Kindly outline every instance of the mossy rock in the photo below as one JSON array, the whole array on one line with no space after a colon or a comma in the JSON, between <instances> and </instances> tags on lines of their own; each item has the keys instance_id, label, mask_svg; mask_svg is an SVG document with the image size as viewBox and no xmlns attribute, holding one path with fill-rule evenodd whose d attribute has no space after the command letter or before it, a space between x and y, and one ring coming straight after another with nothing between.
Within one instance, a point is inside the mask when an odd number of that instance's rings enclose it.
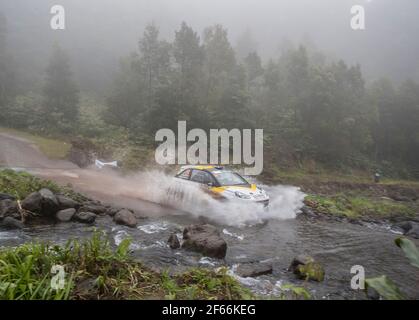
<instances>
[{"instance_id":1,"label":"mossy rock","mask_svg":"<svg viewBox=\"0 0 419 320\"><path fill-rule=\"evenodd\" d=\"M294 272L299 278L307 280L312 280L316 281L321 282L324 280L325 273L324 269L321 264L320 264L316 262L310 262L310 263L303 265L298 265L295 270Z\"/></svg>"},{"instance_id":2,"label":"mossy rock","mask_svg":"<svg viewBox=\"0 0 419 320\"><path fill-rule=\"evenodd\" d=\"M314 260L311 256L304 255L300 255L295 257L292 262L290 266L289 270L293 272L298 278L306 280L311 280L320 282L324 280L325 272L323 266L319 263Z\"/></svg>"}]
</instances>

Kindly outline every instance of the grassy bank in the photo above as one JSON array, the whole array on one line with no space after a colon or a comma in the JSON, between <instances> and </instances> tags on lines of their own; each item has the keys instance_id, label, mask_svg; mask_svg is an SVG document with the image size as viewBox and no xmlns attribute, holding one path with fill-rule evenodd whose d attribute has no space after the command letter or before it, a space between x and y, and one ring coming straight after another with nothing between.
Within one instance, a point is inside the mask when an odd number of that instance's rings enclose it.
<instances>
[{"instance_id":1,"label":"grassy bank","mask_svg":"<svg viewBox=\"0 0 419 320\"><path fill-rule=\"evenodd\" d=\"M312 195L308 195L305 200L306 205L307 205L319 213L354 219L361 218L384 219L393 218L403 216L407 218L414 217L418 209L416 203L411 203L397 202L391 199L381 198L376 198L359 195L344 194L340 193L340 194L330 196Z\"/></svg>"},{"instance_id":2,"label":"grassy bank","mask_svg":"<svg viewBox=\"0 0 419 320\"><path fill-rule=\"evenodd\" d=\"M43 188L50 189L52 192L70 196L73 200L85 200L86 198L82 195L73 191L70 187L59 186L53 182L48 180L44 180L25 172L17 172L9 169L0 170L0 193L6 193L12 195L18 199L23 199L28 195L33 192L38 191Z\"/></svg>"},{"instance_id":3,"label":"grassy bank","mask_svg":"<svg viewBox=\"0 0 419 320\"><path fill-rule=\"evenodd\" d=\"M83 241L71 240L64 246L35 243L26 244L16 248L0 249L0 299L173 299L249 299L254 298L250 291L244 288L234 279L227 274L226 270L212 271L204 269L192 269L184 273L174 275L170 275L166 272L153 271L129 256L129 240L124 240L118 247L113 250L104 234L98 231L93 234L92 239ZM56 290L51 287L54 275L51 270L54 265L62 266L65 271L65 282L62 288Z\"/></svg>"},{"instance_id":4,"label":"grassy bank","mask_svg":"<svg viewBox=\"0 0 419 320\"><path fill-rule=\"evenodd\" d=\"M315 184L321 184L333 182L350 185L373 184L373 172L368 172L360 170L354 170L348 169L339 171L335 169L325 169L311 170L304 168L300 169L292 168L282 168L271 166L262 176L264 180L270 183L279 183L296 185L301 186L305 186ZM397 177L387 176L384 174L380 181L380 185L388 186L397 185L415 188L419 188L419 181L402 179Z\"/></svg>"},{"instance_id":5,"label":"grassy bank","mask_svg":"<svg viewBox=\"0 0 419 320\"><path fill-rule=\"evenodd\" d=\"M329 170L316 170L292 169L282 170L276 168L268 172L267 182L271 184L286 184L298 186L307 194L305 204L318 213L354 219L387 219L395 217L415 217L419 212L419 182L415 181L394 179L389 177L383 177L379 183L375 183L371 174L363 171L340 172Z\"/></svg>"}]
</instances>

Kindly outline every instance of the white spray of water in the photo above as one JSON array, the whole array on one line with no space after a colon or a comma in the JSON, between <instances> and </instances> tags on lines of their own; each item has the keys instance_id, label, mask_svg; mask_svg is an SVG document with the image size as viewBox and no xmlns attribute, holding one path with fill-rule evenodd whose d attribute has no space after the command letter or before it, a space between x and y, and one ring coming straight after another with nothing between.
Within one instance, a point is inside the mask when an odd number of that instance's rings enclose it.
<instances>
[{"instance_id":1,"label":"white spray of water","mask_svg":"<svg viewBox=\"0 0 419 320\"><path fill-rule=\"evenodd\" d=\"M270 196L270 203L269 208L265 208L261 205L253 202L241 200L233 201L221 201L216 199L200 185L175 178L157 170L141 172L127 177L109 173L87 170L80 174L80 183L94 191L113 198L138 199L155 203L188 213L196 217L204 217L216 223L228 226L240 226L260 223L269 219L293 219L303 205L304 194L297 187L285 186L262 186Z\"/></svg>"}]
</instances>

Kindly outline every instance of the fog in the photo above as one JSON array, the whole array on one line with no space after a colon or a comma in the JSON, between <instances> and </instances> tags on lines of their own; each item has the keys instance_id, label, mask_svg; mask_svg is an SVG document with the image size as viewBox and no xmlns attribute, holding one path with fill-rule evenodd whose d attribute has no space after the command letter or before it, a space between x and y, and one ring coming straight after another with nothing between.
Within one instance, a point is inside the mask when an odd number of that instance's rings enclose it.
<instances>
[{"instance_id":1,"label":"fog","mask_svg":"<svg viewBox=\"0 0 419 320\"><path fill-rule=\"evenodd\" d=\"M406 0L395 1L385 0L315 0L157 0L153 1L137 0L53 0L0 0L0 10L7 19L8 29L7 37L9 47L21 72L25 72L29 82L36 82L45 68L52 44L57 41L70 55L74 71L81 87L87 90L104 90L111 80L120 58L127 55L135 49L146 24L153 22L160 27L162 37L170 40L182 21L186 22L201 34L204 28L218 23L228 28L230 40L238 51L257 50L264 60L277 57L285 44L303 44L315 47L332 58L343 59L350 63L360 63L366 79L371 80L384 76L398 82L407 78L419 79L419 44L418 1ZM366 12L366 30L356 32L350 28L350 7L356 4L364 4ZM66 29L53 31L50 26L50 7L55 4L62 4L66 11Z\"/></svg>"}]
</instances>

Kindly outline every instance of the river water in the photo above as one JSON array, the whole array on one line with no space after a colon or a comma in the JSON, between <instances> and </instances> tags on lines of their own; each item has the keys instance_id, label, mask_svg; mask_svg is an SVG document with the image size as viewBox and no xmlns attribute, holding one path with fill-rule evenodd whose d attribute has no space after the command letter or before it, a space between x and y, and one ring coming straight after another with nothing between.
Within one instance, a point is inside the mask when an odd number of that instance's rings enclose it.
<instances>
[{"instance_id":1,"label":"river water","mask_svg":"<svg viewBox=\"0 0 419 320\"><path fill-rule=\"evenodd\" d=\"M177 209L136 199L135 207L147 215L140 219L137 228L131 228L115 225L109 216L99 216L94 226L88 226L74 222L36 227L18 231L0 230L0 246L13 246L30 241L37 240L63 243L70 238L89 238L94 227L106 231L112 243L116 245L126 237L131 237L133 255L149 265L164 269L168 268L174 271L180 271L189 267L204 267L215 268L226 265L232 274L240 281L258 294L267 296L277 293L280 286L284 284L292 284L305 287L315 299L365 299L365 293L350 289L351 267L357 265L364 266L367 277L386 275L398 284L407 297L419 300L419 271L411 266L400 249L394 244L394 240L398 235L383 227L370 225L364 226L341 222L325 220L310 220L293 212L286 214L281 206L290 206L286 193L296 195L296 189L292 187L279 187L277 196L282 197L277 208L271 208L270 213L264 216L263 222L257 221L250 223L233 223L228 219L210 221L217 226L228 245L227 256L223 261L203 257L199 254L182 250L171 250L165 242L174 231L181 238L183 228L189 224L203 222L202 217ZM326 273L325 281L321 283L298 281L293 274L287 271L291 261L297 254L309 254L324 265ZM234 272L237 265L249 262L269 262L273 267L272 275L244 279L237 276ZM236 216L238 212L232 212L232 216ZM278 216L274 211L279 210ZM294 210L292 206L287 210ZM120 194L117 198L121 200Z\"/></svg>"}]
</instances>

